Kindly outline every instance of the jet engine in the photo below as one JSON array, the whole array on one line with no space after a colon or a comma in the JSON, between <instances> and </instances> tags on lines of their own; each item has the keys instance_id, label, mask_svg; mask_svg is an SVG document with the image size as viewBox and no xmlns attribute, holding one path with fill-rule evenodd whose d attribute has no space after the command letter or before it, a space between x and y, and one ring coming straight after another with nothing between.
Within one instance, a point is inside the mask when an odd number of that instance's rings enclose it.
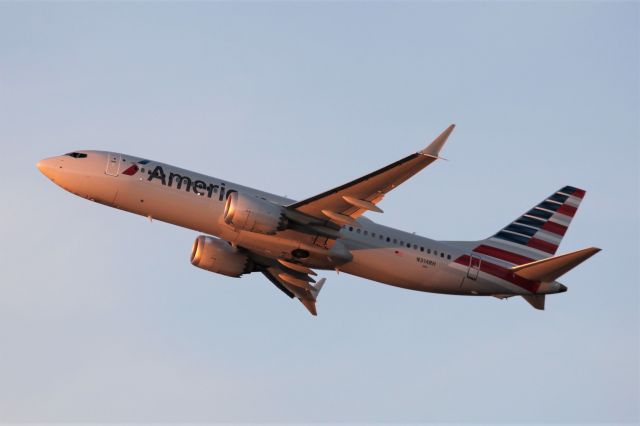
<instances>
[{"instance_id":1,"label":"jet engine","mask_svg":"<svg viewBox=\"0 0 640 426\"><path fill-rule=\"evenodd\" d=\"M284 214L282 207L261 199L245 196L233 191L229 196L226 201L223 217L225 222L236 229L270 235L274 234L285 229L288 221Z\"/></svg>"},{"instance_id":2,"label":"jet engine","mask_svg":"<svg viewBox=\"0 0 640 426\"><path fill-rule=\"evenodd\" d=\"M247 254L243 253L222 240L215 238L204 236L198 236L193 245L191 257L191 263L195 266L213 272L233 277L238 277L253 270L253 263Z\"/></svg>"}]
</instances>

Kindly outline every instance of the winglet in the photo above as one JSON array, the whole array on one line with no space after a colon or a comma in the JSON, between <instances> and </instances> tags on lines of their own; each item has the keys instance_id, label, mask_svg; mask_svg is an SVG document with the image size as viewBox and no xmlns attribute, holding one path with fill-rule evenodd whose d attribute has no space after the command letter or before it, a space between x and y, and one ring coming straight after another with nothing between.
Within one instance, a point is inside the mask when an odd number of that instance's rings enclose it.
<instances>
[{"instance_id":1,"label":"winglet","mask_svg":"<svg viewBox=\"0 0 640 426\"><path fill-rule=\"evenodd\" d=\"M312 288L313 286L312 295L315 297L313 298L317 298L318 295L326 281L326 278L322 278L316 283L311 285Z\"/></svg>"},{"instance_id":2,"label":"winglet","mask_svg":"<svg viewBox=\"0 0 640 426\"><path fill-rule=\"evenodd\" d=\"M455 127L455 124L452 124L446 129L424 149L419 153L425 155L432 157L439 158L439 153L442 148Z\"/></svg>"},{"instance_id":3,"label":"winglet","mask_svg":"<svg viewBox=\"0 0 640 426\"><path fill-rule=\"evenodd\" d=\"M310 291L314 299L303 298L299 298L300 302L304 305L313 316L317 316L317 312L316 303L317 297L324 284L327 279L323 278L316 283L310 285L311 289Z\"/></svg>"}]
</instances>

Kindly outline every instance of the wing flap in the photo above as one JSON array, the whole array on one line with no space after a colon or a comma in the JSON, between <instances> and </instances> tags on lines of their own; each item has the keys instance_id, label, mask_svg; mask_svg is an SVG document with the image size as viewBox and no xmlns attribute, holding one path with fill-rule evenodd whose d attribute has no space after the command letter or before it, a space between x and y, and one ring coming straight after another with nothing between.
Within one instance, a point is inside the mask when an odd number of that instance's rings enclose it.
<instances>
[{"instance_id":1,"label":"wing flap","mask_svg":"<svg viewBox=\"0 0 640 426\"><path fill-rule=\"evenodd\" d=\"M277 259L278 262L286 268L297 272L314 276L318 276L316 275L318 274L311 269L303 265L282 259Z\"/></svg>"},{"instance_id":2,"label":"wing flap","mask_svg":"<svg viewBox=\"0 0 640 426\"><path fill-rule=\"evenodd\" d=\"M313 283L313 279L307 275L298 272L294 272L289 269L285 271L278 266L270 266L261 271L270 281L291 298L297 298L313 316L317 316L316 302L319 294L326 280L325 278L320 279L317 283Z\"/></svg>"}]
</instances>

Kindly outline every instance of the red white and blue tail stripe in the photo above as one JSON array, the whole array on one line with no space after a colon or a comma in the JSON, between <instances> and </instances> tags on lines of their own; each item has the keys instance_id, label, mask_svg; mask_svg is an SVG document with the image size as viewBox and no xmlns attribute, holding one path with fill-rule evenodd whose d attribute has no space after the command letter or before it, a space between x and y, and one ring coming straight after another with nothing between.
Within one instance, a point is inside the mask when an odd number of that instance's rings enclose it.
<instances>
[{"instance_id":1,"label":"red white and blue tail stripe","mask_svg":"<svg viewBox=\"0 0 640 426\"><path fill-rule=\"evenodd\" d=\"M525 278L514 273L511 268L515 265L521 265L551 257L555 254L560 243L567 230L576 211L585 194L584 190L569 186L565 186L547 198L494 235L488 239L473 243L472 252L459 257L454 261L466 268L476 265L479 271L489 275L534 294L538 291L542 282Z\"/></svg>"},{"instance_id":2,"label":"red white and blue tail stripe","mask_svg":"<svg viewBox=\"0 0 640 426\"><path fill-rule=\"evenodd\" d=\"M554 255L574 216L585 194L584 190L570 186L566 186L553 194L510 224L475 248L474 251L514 264L522 264L549 257Z\"/></svg>"}]
</instances>

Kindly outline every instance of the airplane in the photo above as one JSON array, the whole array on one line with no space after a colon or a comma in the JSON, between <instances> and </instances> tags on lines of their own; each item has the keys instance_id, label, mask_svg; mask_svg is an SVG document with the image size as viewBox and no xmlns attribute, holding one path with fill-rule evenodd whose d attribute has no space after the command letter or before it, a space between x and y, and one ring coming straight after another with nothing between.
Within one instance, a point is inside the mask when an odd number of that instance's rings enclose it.
<instances>
[{"instance_id":1,"label":"airplane","mask_svg":"<svg viewBox=\"0 0 640 426\"><path fill-rule=\"evenodd\" d=\"M556 256L557 249L585 195L584 190L571 186L564 186L490 237L479 241L437 241L376 223L362 215L383 212L378 205L389 192L438 159L439 154L456 125L451 125L425 148L364 176L304 200L297 201L144 158L124 154L91 150L82 150L38 161L37 168L55 184L76 195L98 203L193 230L203 234L197 237L191 250L191 263L198 268L232 277L258 272L290 298L297 298L312 315L317 315L316 301L325 281L317 278L316 270L335 270L393 286L420 291L454 295L491 296L501 299L520 296L536 309L544 310L546 295L567 292L567 287L555 280L601 250L595 246Z\"/></svg>"}]
</instances>

